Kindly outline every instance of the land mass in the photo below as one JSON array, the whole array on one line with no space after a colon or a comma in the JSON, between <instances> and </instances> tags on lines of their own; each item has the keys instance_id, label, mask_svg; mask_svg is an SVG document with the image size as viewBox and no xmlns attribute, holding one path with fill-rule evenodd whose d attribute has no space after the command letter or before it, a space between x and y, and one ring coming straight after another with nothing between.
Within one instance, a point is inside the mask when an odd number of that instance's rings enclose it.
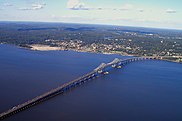
<instances>
[{"instance_id":1,"label":"land mass","mask_svg":"<svg viewBox=\"0 0 182 121\"><path fill-rule=\"evenodd\" d=\"M182 31L178 30L169 30L149 28L126 27L122 26L117 26L95 25L76 24L54 23L44 23L22 22L0 22L0 43L14 44L21 47L25 47L34 50L46 51L53 50L71 50L83 52L92 52L97 53L116 54L137 56L159 57L164 60L167 60L177 62L182 62Z\"/></svg>"}]
</instances>

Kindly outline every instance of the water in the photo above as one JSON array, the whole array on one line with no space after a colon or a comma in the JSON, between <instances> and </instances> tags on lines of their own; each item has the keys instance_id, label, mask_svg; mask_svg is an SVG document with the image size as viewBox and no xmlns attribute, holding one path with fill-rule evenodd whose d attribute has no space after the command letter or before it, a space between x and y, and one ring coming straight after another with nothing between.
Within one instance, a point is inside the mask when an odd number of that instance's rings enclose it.
<instances>
[{"instance_id":1,"label":"water","mask_svg":"<svg viewBox=\"0 0 182 121\"><path fill-rule=\"evenodd\" d=\"M182 65L180 64L161 61L143 61L130 64L121 69L117 69L111 70L109 75L104 76L97 79L62 95L60 95L47 101L6 119L6 121L61 121L59 120L68 121L144 121L182 121ZM0 112L4 111L14 106L43 93L62 84L78 77L86 73L91 71L95 68L102 62L108 62L112 60L116 57L121 58L127 58L119 55L108 55L85 53L81 53L70 51L51 51L47 52L33 51L18 48L14 46L6 45L0 45Z\"/></svg>"}]
</instances>

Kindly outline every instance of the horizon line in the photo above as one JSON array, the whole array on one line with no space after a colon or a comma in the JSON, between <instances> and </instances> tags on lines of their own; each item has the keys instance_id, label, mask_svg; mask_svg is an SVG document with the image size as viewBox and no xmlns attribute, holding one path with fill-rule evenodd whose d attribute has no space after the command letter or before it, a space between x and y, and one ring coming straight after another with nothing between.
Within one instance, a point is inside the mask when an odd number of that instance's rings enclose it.
<instances>
[{"instance_id":1,"label":"horizon line","mask_svg":"<svg viewBox=\"0 0 182 121\"><path fill-rule=\"evenodd\" d=\"M103 23L105 24L97 23L87 23L73 22L66 22L52 21L27 21L29 20L25 21L21 21L9 20L5 20L1 21L0 19L0 23L3 22L20 22L24 23L22 22L27 23L25 22L34 23L56 23L69 24L73 24L88 25L96 25L109 26L124 27L138 28L151 29L158 29L165 30L182 31L182 29L178 28L171 28L165 27L167 28L163 27L153 27L139 26L135 26L125 25L127 26L123 25L109 24L107 24Z\"/></svg>"}]
</instances>

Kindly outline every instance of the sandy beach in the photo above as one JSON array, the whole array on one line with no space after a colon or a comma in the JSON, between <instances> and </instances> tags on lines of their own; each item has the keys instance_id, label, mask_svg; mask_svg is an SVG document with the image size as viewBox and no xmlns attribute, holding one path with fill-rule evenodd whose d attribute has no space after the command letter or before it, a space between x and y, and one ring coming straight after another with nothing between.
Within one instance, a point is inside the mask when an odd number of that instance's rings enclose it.
<instances>
[{"instance_id":1,"label":"sandy beach","mask_svg":"<svg viewBox=\"0 0 182 121\"><path fill-rule=\"evenodd\" d=\"M46 45L34 44L35 45L30 45L31 49L32 50L45 51L58 50L65 50L63 48L59 47L52 47L48 45Z\"/></svg>"}]
</instances>

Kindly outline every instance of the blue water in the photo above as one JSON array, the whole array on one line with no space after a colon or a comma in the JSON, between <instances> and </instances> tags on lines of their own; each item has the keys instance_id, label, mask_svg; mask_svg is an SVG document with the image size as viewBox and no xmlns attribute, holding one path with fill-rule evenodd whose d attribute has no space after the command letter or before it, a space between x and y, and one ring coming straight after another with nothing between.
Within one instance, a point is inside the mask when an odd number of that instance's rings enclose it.
<instances>
[{"instance_id":1,"label":"blue water","mask_svg":"<svg viewBox=\"0 0 182 121\"><path fill-rule=\"evenodd\" d=\"M47 101L6 119L6 121L182 121L182 64L162 61L143 61L130 64L121 69L116 69L110 70L110 74L99 78L62 95L60 95ZM121 58L128 58L117 55L107 55L87 53L82 53L70 51L50 51L48 52L32 51L15 47L10 45L0 45L0 112L4 111L14 106L43 93L62 84L78 77L86 73L91 71L103 62L108 62L112 60L116 57Z\"/></svg>"}]
</instances>

